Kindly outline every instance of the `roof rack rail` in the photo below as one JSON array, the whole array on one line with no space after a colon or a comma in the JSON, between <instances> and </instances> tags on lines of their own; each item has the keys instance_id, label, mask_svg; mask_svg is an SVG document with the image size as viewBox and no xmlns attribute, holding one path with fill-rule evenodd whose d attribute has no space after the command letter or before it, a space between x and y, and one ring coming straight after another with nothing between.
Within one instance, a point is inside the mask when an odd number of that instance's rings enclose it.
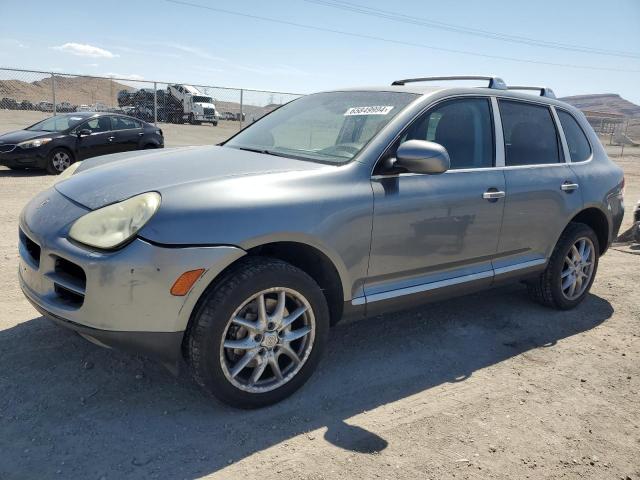
<instances>
[{"instance_id":1,"label":"roof rack rail","mask_svg":"<svg viewBox=\"0 0 640 480\"><path fill-rule=\"evenodd\" d=\"M501 78L493 76L441 76L437 77L428 77L407 79L397 80L392 83L392 86L401 86L407 83L449 80L488 80L489 82L488 88L503 90L507 90L507 85Z\"/></svg>"},{"instance_id":2,"label":"roof rack rail","mask_svg":"<svg viewBox=\"0 0 640 480\"><path fill-rule=\"evenodd\" d=\"M555 94L552 89L547 87L531 86L511 86L511 85L506 88L509 90L515 90L538 91L540 96L551 98L556 98Z\"/></svg>"}]
</instances>

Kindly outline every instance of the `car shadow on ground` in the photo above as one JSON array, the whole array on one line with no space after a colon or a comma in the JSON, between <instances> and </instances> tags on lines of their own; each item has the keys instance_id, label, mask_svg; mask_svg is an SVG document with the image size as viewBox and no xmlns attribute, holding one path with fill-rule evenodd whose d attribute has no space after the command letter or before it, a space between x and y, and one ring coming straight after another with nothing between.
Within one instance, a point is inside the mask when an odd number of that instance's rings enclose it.
<instances>
[{"instance_id":1,"label":"car shadow on ground","mask_svg":"<svg viewBox=\"0 0 640 480\"><path fill-rule=\"evenodd\" d=\"M164 368L149 360L99 348L39 317L0 332L0 477L113 478L197 478L219 470L250 455L301 434L326 427L325 440L344 449L359 452L381 451L387 447L387 441L374 433L347 423L350 417L442 384L464 381L477 371L530 350L551 346L558 341L596 327L611 316L614 308L602 298L590 294L579 308L571 312L557 312L530 303L523 288L517 285L405 312L343 324L332 329L328 351L316 374L297 394L279 404L260 410L242 411L220 405L197 388L186 375L172 377Z\"/></svg>"},{"instance_id":2,"label":"car shadow on ground","mask_svg":"<svg viewBox=\"0 0 640 480\"><path fill-rule=\"evenodd\" d=\"M16 170L0 167L0 177L37 177L46 176L50 175L44 170L40 169L16 169Z\"/></svg>"}]
</instances>

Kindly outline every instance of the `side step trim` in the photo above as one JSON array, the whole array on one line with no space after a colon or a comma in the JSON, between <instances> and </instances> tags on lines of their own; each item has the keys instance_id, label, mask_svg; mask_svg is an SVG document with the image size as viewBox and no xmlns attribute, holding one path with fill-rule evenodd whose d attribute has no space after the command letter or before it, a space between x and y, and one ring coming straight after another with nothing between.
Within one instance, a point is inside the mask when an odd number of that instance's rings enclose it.
<instances>
[{"instance_id":1,"label":"side step trim","mask_svg":"<svg viewBox=\"0 0 640 480\"><path fill-rule=\"evenodd\" d=\"M427 283L403 288L359 297L352 299L351 303L355 306L386 300L402 296L429 291L451 286L488 278L505 274L515 271L525 269L542 265L546 263L546 259L538 259L477 273L434 282Z\"/></svg>"},{"instance_id":2,"label":"side step trim","mask_svg":"<svg viewBox=\"0 0 640 480\"><path fill-rule=\"evenodd\" d=\"M494 269L495 274L496 276L508 273L519 270L533 267L542 265L546 263L546 259L537 259L512 265L498 268Z\"/></svg>"},{"instance_id":3,"label":"side step trim","mask_svg":"<svg viewBox=\"0 0 640 480\"><path fill-rule=\"evenodd\" d=\"M355 305L359 304L354 302L357 300L361 301L366 298L366 304L398 297L401 296L414 294L446 287L481 279L490 278L494 276L493 270L487 270L489 271L482 272L424 284L378 293L357 298L351 302Z\"/></svg>"}]
</instances>

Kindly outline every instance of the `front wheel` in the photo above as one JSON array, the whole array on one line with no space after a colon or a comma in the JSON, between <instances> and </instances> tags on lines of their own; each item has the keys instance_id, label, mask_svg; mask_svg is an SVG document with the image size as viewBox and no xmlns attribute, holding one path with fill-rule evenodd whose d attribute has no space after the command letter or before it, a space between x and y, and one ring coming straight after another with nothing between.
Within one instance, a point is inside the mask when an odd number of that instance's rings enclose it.
<instances>
[{"instance_id":1,"label":"front wheel","mask_svg":"<svg viewBox=\"0 0 640 480\"><path fill-rule=\"evenodd\" d=\"M327 340L329 325L329 313L325 298L319 286L303 271L285 262L275 259L254 257L243 260L205 294L194 314L188 333L186 349L189 363L195 380L218 399L232 406L244 408L256 408L275 403L289 396L304 384L316 368Z\"/></svg>"},{"instance_id":2,"label":"front wheel","mask_svg":"<svg viewBox=\"0 0 640 480\"><path fill-rule=\"evenodd\" d=\"M599 259L599 243L596 234L589 226L579 223L570 223L565 230L558 241L545 270L538 279L528 284L528 290L533 299L546 306L562 310L571 309L578 305L588 293L595 278Z\"/></svg>"},{"instance_id":3,"label":"front wheel","mask_svg":"<svg viewBox=\"0 0 640 480\"><path fill-rule=\"evenodd\" d=\"M51 151L47 159L46 169L48 173L54 175L58 175L68 168L74 161L72 156L70 152L63 148L56 148Z\"/></svg>"}]
</instances>

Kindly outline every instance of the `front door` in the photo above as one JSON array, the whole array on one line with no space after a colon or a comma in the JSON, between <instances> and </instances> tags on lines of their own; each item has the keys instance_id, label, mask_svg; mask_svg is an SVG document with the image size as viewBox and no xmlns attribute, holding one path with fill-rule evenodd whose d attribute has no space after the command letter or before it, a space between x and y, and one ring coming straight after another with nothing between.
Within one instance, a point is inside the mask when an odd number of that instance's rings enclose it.
<instances>
[{"instance_id":1,"label":"front door","mask_svg":"<svg viewBox=\"0 0 640 480\"><path fill-rule=\"evenodd\" d=\"M488 98L458 98L440 103L415 120L394 147L407 140L416 139L433 141L446 147L451 160L450 170L440 175L402 173L388 176L375 174L372 180L374 196L374 214L370 263L365 292L368 307L375 302L418 293L422 296L445 286L463 285L470 281L485 286L490 284L493 276L492 257L496 254L503 213L505 184L503 171L495 168L495 151L491 104Z\"/></svg>"}]
</instances>

